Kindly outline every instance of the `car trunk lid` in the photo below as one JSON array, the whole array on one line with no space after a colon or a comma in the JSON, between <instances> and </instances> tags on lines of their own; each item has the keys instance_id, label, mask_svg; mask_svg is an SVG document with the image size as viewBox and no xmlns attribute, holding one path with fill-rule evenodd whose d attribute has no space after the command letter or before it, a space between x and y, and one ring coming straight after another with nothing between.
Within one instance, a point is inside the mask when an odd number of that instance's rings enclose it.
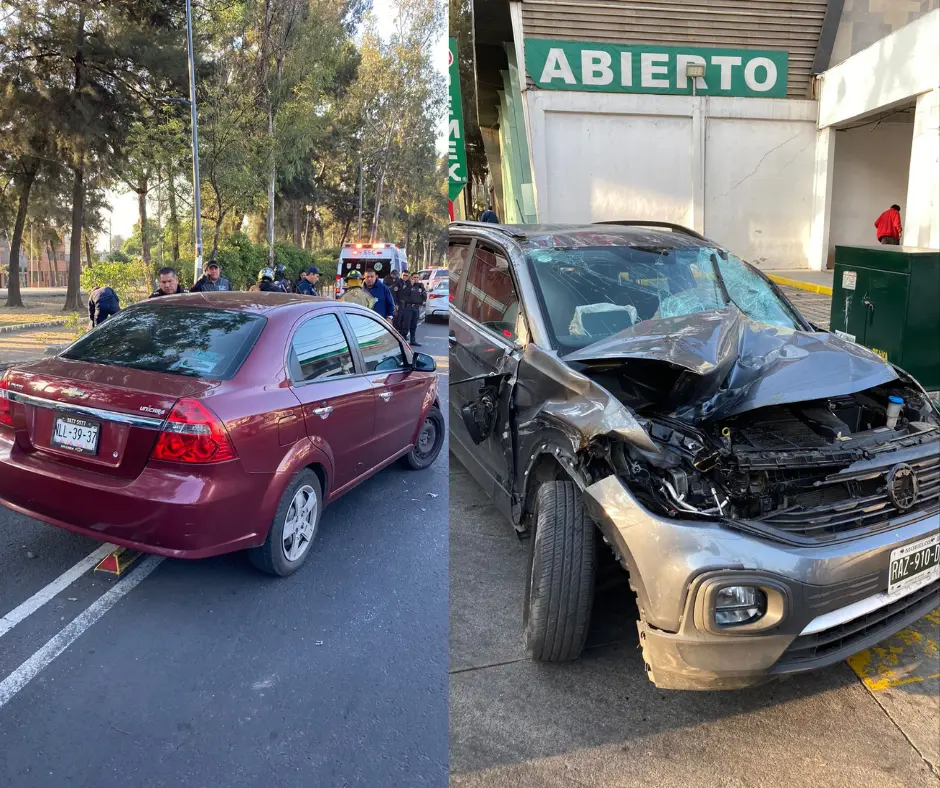
<instances>
[{"instance_id":1,"label":"car trunk lid","mask_svg":"<svg viewBox=\"0 0 940 788\"><path fill-rule=\"evenodd\" d=\"M57 358L42 361L7 373L5 394L14 404L14 422L18 447L42 460L125 478L136 478L145 467L165 419L180 397L205 397L218 383L174 375Z\"/></svg>"}]
</instances>

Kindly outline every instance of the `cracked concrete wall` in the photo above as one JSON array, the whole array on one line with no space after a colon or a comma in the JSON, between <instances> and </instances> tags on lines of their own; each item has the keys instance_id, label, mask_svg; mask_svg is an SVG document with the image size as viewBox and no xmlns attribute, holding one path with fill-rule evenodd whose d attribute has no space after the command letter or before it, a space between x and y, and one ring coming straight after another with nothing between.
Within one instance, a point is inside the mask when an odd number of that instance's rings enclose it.
<instances>
[{"instance_id":1,"label":"cracked concrete wall","mask_svg":"<svg viewBox=\"0 0 940 788\"><path fill-rule=\"evenodd\" d=\"M807 267L812 218L817 105L812 101L530 91L527 95L539 221L579 223L621 219L672 221L702 232L740 256L767 269Z\"/></svg>"},{"instance_id":2,"label":"cracked concrete wall","mask_svg":"<svg viewBox=\"0 0 940 788\"><path fill-rule=\"evenodd\" d=\"M834 66L875 43L879 40L930 12L940 7L940 0L844 0L844 5L830 60L829 67Z\"/></svg>"},{"instance_id":3,"label":"cracked concrete wall","mask_svg":"<svg viewBox=\"0 0 940 788\"><path fill-rule=\"evenodd\" d=\"M814 159L816 132L815 123L803 121L711 118L707 122L705 184L705 234L726 246L739 256L767 270L803 267L807 265L808 246L812 220Z\"/></svg>"},{"instance_id":4,"label":"cracked concrete wall","mask_svg":"<svg viewBox=\"0 0 940 788\"><path fill-rule=\"evenodd\" d=\"M876 218L894 202L904 207L906 201L913 134L913 123L908 119L904 122L889 122L836 131L832 202L828 250L828 258L832 260L835 245L869 245L877 242L873 224ZM906 222L906 217L902 212L902 224Z\"/></svg>"}]
</instances>

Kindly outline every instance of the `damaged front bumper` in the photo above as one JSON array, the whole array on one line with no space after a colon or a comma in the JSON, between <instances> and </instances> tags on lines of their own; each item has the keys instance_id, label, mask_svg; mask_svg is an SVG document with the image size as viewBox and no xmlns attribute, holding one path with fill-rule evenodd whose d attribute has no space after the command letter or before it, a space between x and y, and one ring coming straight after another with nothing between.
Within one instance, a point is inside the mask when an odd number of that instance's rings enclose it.
<instances>
[{"instance_id":1,"label":"damaged front bumper","mask_svg":"<svg viewBox=\"0 0 940 788\"><path fill-rule=\"evenodd\" d=\"M819 668L839 661L886 638L940 605L940 579L897 599L886 597L891 551L940 532L940 515L937 511L900 514L887 529L849 541L807 547L790 545L742 532L720 522L678 520L658 516L645 509L617 476L610 476L583 489L585 506L630 575L643 615L638 629L650 677L659 687L671 689L731 689L757 685L782 675ZM751 629L718 628L709 609L717 588L737 584L765 588L773 602L764 623Z\"/></svg>"}]
</instances>

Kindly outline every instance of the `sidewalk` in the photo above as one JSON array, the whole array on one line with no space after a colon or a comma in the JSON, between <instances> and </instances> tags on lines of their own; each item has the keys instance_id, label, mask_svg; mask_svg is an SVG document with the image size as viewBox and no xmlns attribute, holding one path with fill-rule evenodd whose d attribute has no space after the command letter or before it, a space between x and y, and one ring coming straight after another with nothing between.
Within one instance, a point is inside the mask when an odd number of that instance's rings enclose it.
<instances>
[{"instance_id":1,"label":"sidewalk","mask_svg":"<svg viewBox=\"0 0 940 788\"><path fill-rule=\"evenodd\" d=\"M62 326L51 328L19 331L0 334L0 371L10 366L24 363L44 357L49 346L66 346L75 340L75 332Z\"/></svg>"},{"instance_id":2,"label":"sidewalk","mask_svg":"<svg viewBox=\"0 0 940 788\"><path fill-rule=\"evenodd\" d=\"M817 271L806 269L792 269L790 270L776 270L766 272L767 276L778 284L784 286L831 297L832 293L833 270Z\"/></svg>"}]
</instances>

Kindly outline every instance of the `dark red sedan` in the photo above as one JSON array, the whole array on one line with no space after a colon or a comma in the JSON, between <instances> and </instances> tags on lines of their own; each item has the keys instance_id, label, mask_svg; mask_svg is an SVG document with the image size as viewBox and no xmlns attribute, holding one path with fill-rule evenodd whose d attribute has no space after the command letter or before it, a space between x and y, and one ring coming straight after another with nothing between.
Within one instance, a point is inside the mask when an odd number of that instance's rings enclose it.
<instances>
[{"instance_id":1,"label":"dark red sedan","mask_svg":"<svg viewBox=\"0 0 940 788\"><path fill-rule=\"evenodd\" d=\"M308 556L324 506L399 458L415 469L427 468L441 452L445 427L438 400L434 358L415 352L374 312L352 304L283 294L212 292L155 299L127 308L56 356L7 371L0 382L0 502L14 510L95 539L171 557L200 558L245 549L258 569L281 576L294 572Z\"/></svg>"}]
</instances>

